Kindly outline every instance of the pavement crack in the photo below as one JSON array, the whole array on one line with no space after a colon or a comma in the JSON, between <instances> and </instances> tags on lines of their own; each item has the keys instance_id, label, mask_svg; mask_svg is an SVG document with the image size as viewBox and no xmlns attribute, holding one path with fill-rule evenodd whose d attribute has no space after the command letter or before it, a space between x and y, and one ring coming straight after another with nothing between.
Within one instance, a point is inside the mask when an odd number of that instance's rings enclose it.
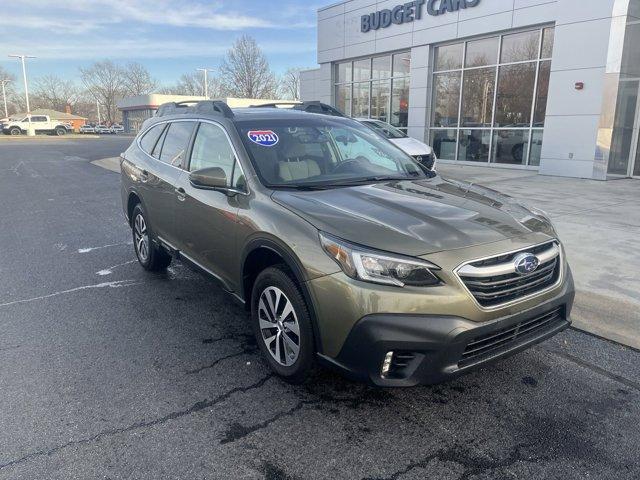
<instances>
[{"instance_id":1,"label":"pavement crack","mask_svg":"<svg viewBox=\"0 0 640 480\"><path fill-rule=\"evenodd\" d=\"M140 422L135 423L126 427L111 429L102 431L97 434L90 437L65 443L46 450L36 451L19 458L0 465L0 470L23 463L37 457L53 455L69 447L84 445L98 441L104 438L166 423L166 422L181 418L214 406L227 400L236 393L244 393L248 391L260 388L275 375L271 373L262 378L258 381L247 386L240 387L236 387L210 400L203 400L195 403L189 407L183 410L172 412L162 417L153 420Z\"/></svg>"},{"instance_id":2,"label":"pavement crack","mask_svg":"<svg viewBox=\"0 0 640 480\"><path fill-rule=\"evenodd\" d=\"M228 359L241 356L245 354L250 353L242 349L242 351L233 353L217 359L211 363L207 365L190 370L186 371L186 375L191 375L199 373L205 370L213 368L221 362Z\"/></svg>"},{"instance_id":3,"label":"pavement crack","mask_svg":"<svg viewBox=\"0 0 640 480\"><path fill-rule=\"evenodd\" d=\"M301 410L305 406L314 403L313 401L299 401L296 405L289 409L281 412L262 422L248 427L236 422L232 424L225 437L220 442L220 444L225 444L235 442L257 431L265 428L281 419L292 415Z\"/></svg>"}]
</instances>

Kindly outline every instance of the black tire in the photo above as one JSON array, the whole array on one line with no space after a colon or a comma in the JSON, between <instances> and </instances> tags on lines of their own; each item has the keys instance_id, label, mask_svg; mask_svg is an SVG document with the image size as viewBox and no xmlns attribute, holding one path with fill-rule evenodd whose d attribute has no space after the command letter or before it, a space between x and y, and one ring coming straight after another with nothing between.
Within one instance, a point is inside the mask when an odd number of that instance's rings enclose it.
<instances>
[{"instance_id":1,"label":"black tire","mask_svg":"<svg viewBox=\"0 0 640 480\"><path fill-rule=\"evenodd\" d=\"M257 277L252 290L251 303L251 321L257 343L266 361L274 372L290 383L299 384L306 380L313 371L315 362L315 346L312 325L308 307L299 287L287 270L285 265L277 265L263 270ZM290 365L284 365L277 361L267 345L260 322L259 304L262 295L274 287L284 293L285 299L291 302L297 322L299 332L298 339L299 349L296 360ZM281 344L285 355L287 355L284 339ZM274 330L264 330L266 335L271 335ZM289 339L293 331L289 330ZM276 338L274 342L279 342L280 338Z\"/></svg>"},{"instance_id":2,"label":"black tire","mask_svg":"<svg viewBox=\"0 0 640 480\"><path fill-rule=\"evenodd\" d=\"M55 129L55 134L58 136L64 136L67 132L65 128L59 127Z\"/></svg>"},{"instance_id":3,"label":"black tire","mask_svg":"<svg viewBox=\"0 0 640 480\"><path fill-rule=\"evenodd\" d=\"M22 133L21 129L17 127L14 127L9 130L10 135L15 136L21 135Z\"/></svg>"},{"instance_id":4,"label":"black tire","mask_svg":"<svg viewBox=\"0 0 640 480\"><path fill-rule=\"evenodd\" d=\"M172 260L171 255L153 241L153 235L148 226L147 216L141 204L138 204L134 207L131 219L132 230L132 234L136 256L140 264L145 270L152 271L161 271L166 269L170 264ZM146 240L139 240L143 237L146 232ZM140 217L142 220L143 229L139 228L141 224Z\"/></svg>"}]
</instances>

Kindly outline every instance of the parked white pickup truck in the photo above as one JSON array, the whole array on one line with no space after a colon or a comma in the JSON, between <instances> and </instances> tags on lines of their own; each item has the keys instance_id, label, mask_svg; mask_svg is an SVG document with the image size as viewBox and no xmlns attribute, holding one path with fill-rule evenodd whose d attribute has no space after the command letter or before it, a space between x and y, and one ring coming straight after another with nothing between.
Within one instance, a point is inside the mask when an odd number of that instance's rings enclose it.
<instances>
[{"instance_id":1,"label":"parked white pickup truck","mask_svg":"<svg viewBox=\"0 0 640 480\"><path fill-rule=\"evenodd\" d=\"M60 136L73 132L70 124L57 121L52 121L49 116L43 115L31 115L31 124L34 129L36 134L54 134ZM21 120L12 120L2 125L2 133L9 135L20 135L28 132L29 122L27 116Z\"/></svg>"}]
</instances>

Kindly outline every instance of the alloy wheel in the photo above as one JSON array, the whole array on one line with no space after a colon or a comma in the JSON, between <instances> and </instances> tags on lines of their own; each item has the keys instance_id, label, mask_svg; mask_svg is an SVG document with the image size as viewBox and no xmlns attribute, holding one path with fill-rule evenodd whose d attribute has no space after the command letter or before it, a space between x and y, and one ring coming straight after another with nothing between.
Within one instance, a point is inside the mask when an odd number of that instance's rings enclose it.
<instances>
[{"instance_id":1,"label":"alloy wheel","mask_svg":"<svg viewBox=\"0 0 640 480\"><path fill-rule=\"evenodd\" d=\"M148 261L149 257L149 238L147 230L146 222L142 214L139 213L135 218L134 223L134 235L135 245L136 251L140 259L143 263Z\"/></svg>"},{"instance_id":2,"label":"alloy wheel","mask_svg":"<svg viewBox=\"0 0 640 480\"><path fill-rule=\"evenodd\" d=\"M282 290L272 286L266 288L262 293L259 300L258 311L259 325L263 340L272 357L282 366L292 366L296 361L300 351L300 331L297 316L292 303Z\"/></svg>"}]
</instances>

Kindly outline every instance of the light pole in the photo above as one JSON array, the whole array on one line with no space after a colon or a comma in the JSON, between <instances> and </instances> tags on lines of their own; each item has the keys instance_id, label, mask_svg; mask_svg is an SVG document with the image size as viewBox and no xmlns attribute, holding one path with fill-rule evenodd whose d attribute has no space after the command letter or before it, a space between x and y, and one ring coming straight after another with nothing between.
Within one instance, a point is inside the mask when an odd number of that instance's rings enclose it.
<instances>
[{"instance_id":1,"label":"light pole","mask_svg":"<svg viewBox=\"0 0 640 480\"><path fill-rule=\"evenodd\" d=\"M202 68L196 68L197 71L202 71L204 74L204 95L206 99L209 99L208 90L208 72L212 72L213 70L212 69Z\"/></svg>"},{"instance_id":2,"label":"light pole","mask_svg":"<svg viewBox=\"0 0 640 480\"><path fill-rule=\"evenodd\" d=\"M28 123L29 123L27 134L29 136L35 136L35 132L32 127L31 120L31 115L29 101L28 88L26 72L25 61L26 58L35 58L37 57L26 55L17 55L9 55L9 57L14 58L18 58L21 60L22 66L23 77L25 93Z\"/></svg>"},{"instance_id":3,"label":"light pole","mask_svg":"<svg viewBox=\"0 0 640 480\"><path fill-rule=\"evenodd\" d=\"M9 118L8 117L7 99L6 94L5 85L13 80L9 79L2 79L0 81L2 84L2 90L4 105L5 117Z\"/></svg>"},{"instance_id":4,"label":"light pole","mask_svg":"<svg viewBox=\"0 0 640 480\"><path fill-rule=\"evenodd\" d=\"M99 100L96 99L97 114L98 124L99 125L101 125L100 108Z\"/></svg>"}]
</instances>

